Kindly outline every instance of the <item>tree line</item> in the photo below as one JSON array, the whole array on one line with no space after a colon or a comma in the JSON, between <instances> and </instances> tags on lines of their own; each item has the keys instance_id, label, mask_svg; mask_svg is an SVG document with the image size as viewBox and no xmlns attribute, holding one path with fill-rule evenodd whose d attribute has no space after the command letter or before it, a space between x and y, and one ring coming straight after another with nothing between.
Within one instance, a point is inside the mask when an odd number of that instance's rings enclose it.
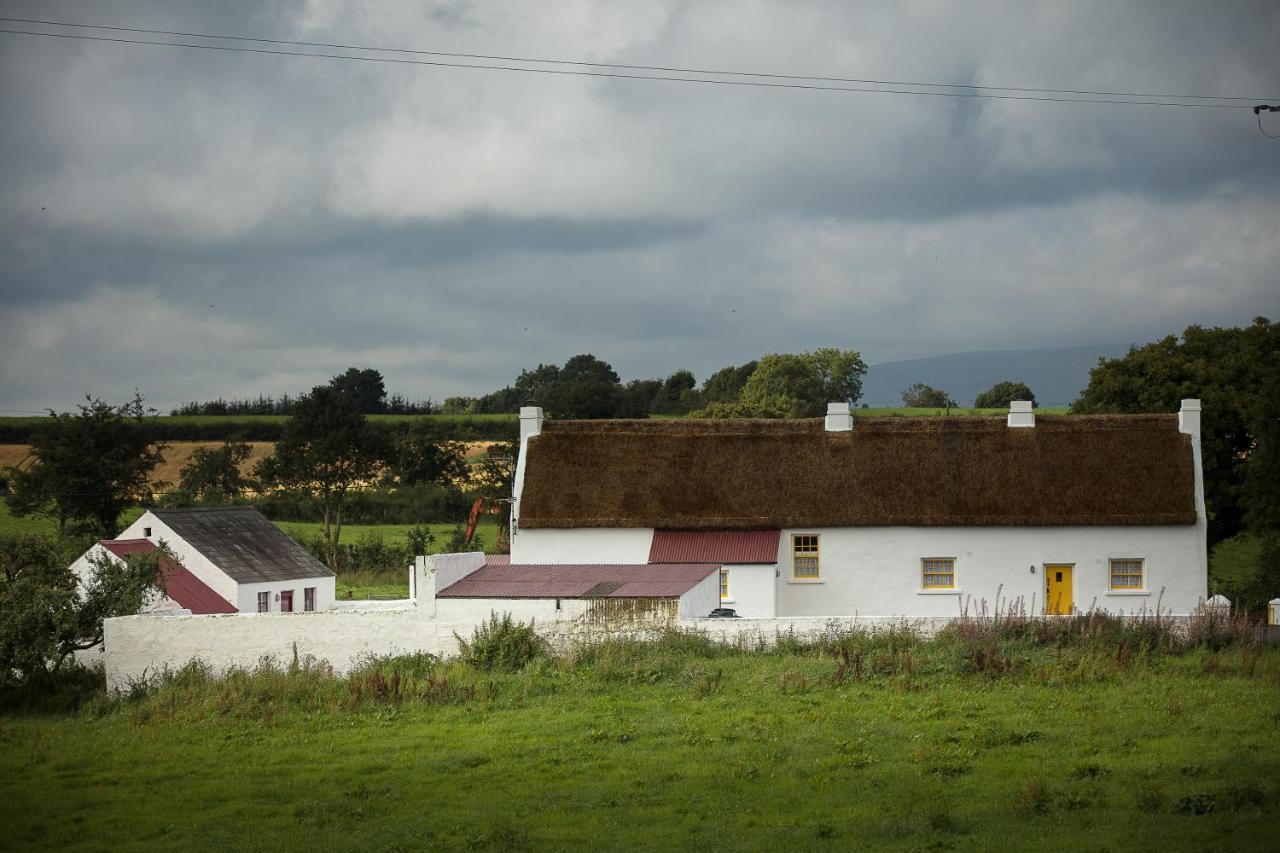
<instances>
[{"instance_id":1,"label":"tree line","mask_svg":"<svg viewBox=\"0 0 1280 853\"><path fill-rule=\"evenodd\" d=\"M345 372L334 377L330 384L347 392L353 400L358 411L364 414L428 415L441 413L441 408L431 400L411 401L398 393L388 396L383 375L375 369L350 367ZM247 416L292 415L306 395L293 396L285 394L277 397L262 394L253 399L219 399L211 401L182 403L170 411L171 416L225 416L234 415Z\"/></svg>"}]
</instances>

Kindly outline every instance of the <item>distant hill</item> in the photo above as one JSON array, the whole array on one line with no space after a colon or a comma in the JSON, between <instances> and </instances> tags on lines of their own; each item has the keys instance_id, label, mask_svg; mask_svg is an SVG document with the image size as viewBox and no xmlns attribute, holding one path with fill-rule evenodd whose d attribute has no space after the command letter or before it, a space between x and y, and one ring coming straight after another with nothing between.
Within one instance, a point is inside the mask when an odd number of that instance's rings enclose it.
<instances>
[{"instance_id":1,"label":"distant hill","mask_svg":"<svg viewBox=\"0 0 1280 853\"><path fill-rule=\"evenodd\" d=\"M963 406L971 406L977 395L1001 380L1023 381L1033 390L1040 405L1061 406L1070 404L1087 385L1089 373L1101 357L1113 358L1128 352L1127 345L1115 344L1058 348L965 352L919 359L885 362L871 366L864 381L861 402L874 406L901 406L901 393L910 385L920 382L946 391Z\"/></svg>"}]
</instances>

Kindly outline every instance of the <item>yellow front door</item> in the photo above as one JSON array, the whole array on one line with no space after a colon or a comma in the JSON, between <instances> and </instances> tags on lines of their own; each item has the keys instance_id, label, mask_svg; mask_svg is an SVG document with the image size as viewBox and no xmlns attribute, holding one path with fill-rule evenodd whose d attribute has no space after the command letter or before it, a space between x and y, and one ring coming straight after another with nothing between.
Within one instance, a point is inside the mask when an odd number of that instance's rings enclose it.
<instances>
[{"instance_id":1,"label":"yellow front door","mask_svg":"<svg viewBox=\"0 0 1280 853\"><path fill-rule=\"evenodd\" d=\"M1046 584L1046 613L1052 615L1070 615L1073 611L1073 589L1072 578L1073 566L1069 564L1050 564L1045 566Z\"/></svg>"}]
</instances>

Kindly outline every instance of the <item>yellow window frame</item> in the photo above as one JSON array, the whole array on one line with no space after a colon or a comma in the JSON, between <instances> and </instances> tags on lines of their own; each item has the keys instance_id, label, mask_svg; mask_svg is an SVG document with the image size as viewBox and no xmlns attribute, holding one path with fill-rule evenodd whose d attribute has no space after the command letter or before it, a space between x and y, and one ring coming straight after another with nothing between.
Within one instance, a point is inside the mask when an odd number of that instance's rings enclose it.
<instances>
[{"instance_id":1,"label":"yellow window frame","mask_svg":"<svg viewBox=\"0 0 1280 853\"><path fill-rule=\"evenodd\" d=\"M1115 558L1109 560L1109 587L1113 590L1139 590L1145 588L1145 560L1140 558Z\"/></svg>"},{"instance_id":2,"label":"yellow window frame","mask_svg":"<svg viewBox=\"0 0 1280 853\"><path fill-rule=\"evenodd\" d=\"M729 590L729 578L728 571L722 568L720 571L720 597L721 601L730 599Z\"/></svg>"},{"instance_id":3,"label":"yellow window frame","mask_svg":"<svg viewBox=\"0 0 1280 853\"><path fill-rule=\"evenodd\" d=\"M792 534L792 546L793 564L792 579L808 581L819 580L821 576L820 563L820 543L818 534Z\"/></svg>"},{"instance_id":4,"label":"yellow window frame","mask_svg":"<svg viewBox=\"0 0 1280 853\"><path fill-rule=\"evenodd\" d=\"M923 589L955 589L955 558L935 558L921 558L921 584Z\"/></svg>"}]
</instances>

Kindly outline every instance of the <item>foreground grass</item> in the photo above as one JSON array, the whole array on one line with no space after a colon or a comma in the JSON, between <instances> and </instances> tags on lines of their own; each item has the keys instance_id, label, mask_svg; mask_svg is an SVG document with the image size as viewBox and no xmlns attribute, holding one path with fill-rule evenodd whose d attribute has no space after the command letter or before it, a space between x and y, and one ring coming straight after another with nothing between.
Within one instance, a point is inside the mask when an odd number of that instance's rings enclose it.
<instances>
[{"instance_id":1,"label":"foreground grass","mask_svg":"<svg viewBox=\"0 0 1280 853\"><path fill-rule=\"evenodd\" d=\"M882 642L852 659L805 647L748 654L679 636L655 645L616 643L534 661L521 671L504 675L419 657L376 663L346 679L310 667L268 668L216 681L194 670L131 702L95 702L75 714L0 717L0 823L4 844L15 848L520 850L525 849L1268 850L1280 810L1280 652L1233 649L1155 656L1045 647L993 668L952 645Z\"/></svg>"}]
</instances>

